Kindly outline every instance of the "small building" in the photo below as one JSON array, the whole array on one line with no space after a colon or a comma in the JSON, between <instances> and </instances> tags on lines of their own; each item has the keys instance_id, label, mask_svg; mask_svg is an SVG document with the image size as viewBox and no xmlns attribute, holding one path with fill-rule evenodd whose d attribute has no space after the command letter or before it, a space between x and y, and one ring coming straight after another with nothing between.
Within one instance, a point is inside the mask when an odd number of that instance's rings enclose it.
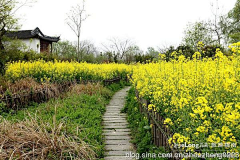
<instances>
[{"instance_id":1,"label":"small building","mask_svg":"<svg viewBox=\"0 0 240 160\"><path fill-rule=\"evenodd\" d=\"M33 30L24 30L9 32L5 35L10 38L19 39L26 44L26 45L29 49L34 51L38 53L42 52L51 53L52 53L52 43L54 42L58 42L60 39L60 37L52 37L44 35L38 27Z\"/></svg>"}]
</instances>

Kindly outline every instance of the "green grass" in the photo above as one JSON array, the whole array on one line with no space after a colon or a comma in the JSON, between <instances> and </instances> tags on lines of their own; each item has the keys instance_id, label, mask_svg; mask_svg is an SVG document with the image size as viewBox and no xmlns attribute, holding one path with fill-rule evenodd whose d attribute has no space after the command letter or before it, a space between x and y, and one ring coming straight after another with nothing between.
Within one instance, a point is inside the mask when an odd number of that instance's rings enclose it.
<instances>
[{"instance_id":1,"label":"green grass","mask_svg":"<svg viewBox=\"0 0 240 160\"><path fill-rule=\"evenodd\" d=\"M1 115L8 120L13 121L20 121L27 117L28 117L29 112L31 116L35 115L45 123L49 123L53 125L53 116L56 115L56 119L57 123L63 122L68 125L64 132L68 135L75 135L79 137L90 145L91 145L93 149L96 153L98 158L102 158L104 155L104 146L103 137L102 117L105 111L105 106L108 104L110 99L115 92L120 89L124 86L123 82L122 84L113 84L109 86L104 88L105 92L98 94L91 95L83 94L67 94L62 100L61 98L53 99L45 103L39 104L35 104L17 112L13 114L7 114Z\"/></svg>"},{"instance_id":2,"label":"green grass","mask_svg":"<svg viewBox=\"0 0 240 160\"><path fill-rule=\"evenodd\" d=\"M119 83L114 83L110 85L109 85L105 87L111 90L111 91L115 92L121 89L125 86L129 86L131 84L128 82L126 82L122 80L121 79Z\"/></svg>"},{"instance_id":3,"label":"green grass","mask_svg":"<svg viewBox=\"0 0 240 160\"><path fill-rule=\"evenodd\" d=\"M156 155L159 153L165 153L164 148L160 147L157 147L152 144L152 138L150 124L147 118L144 114L141 113L138 106L140 106L135 98L135 92L134 88L131 88L129 91L124 109L121 111L127 113L127 119L129 123L129 126L131 130L131 134L133 139L132 142L135 146L136 148L136 152L140 154L138 155L142 155L144 153L156 153ZM143 158L141 159L147 159L151 160L151 158ZM154 158L152 158L152 159L156 159Z\"/></svg>"}]
</instances>

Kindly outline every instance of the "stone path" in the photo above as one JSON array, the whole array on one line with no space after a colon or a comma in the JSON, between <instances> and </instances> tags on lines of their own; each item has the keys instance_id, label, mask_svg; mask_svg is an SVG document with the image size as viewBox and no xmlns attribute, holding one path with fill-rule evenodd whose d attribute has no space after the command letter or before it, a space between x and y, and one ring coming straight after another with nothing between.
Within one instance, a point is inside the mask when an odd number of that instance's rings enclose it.
<instances>
[{"instance_id":1,"label":"stone path","mask_svg":"<svg viewBox=\"0 0 240 160\"><path fill-rule=\"evenodd\" d=\"M134 153L133 145L130 142L131 137L130 136L130 129L127 127L128 123L126 119L126 114L124 113L120 113L122 108L124 107L125 102L125 98L127 95L127 91L131 88L129 87L125 87L125 88L121 90L116 93L115 94L109 104L106 108L106 111L103 117L104 132L105 138L105 160L125 160L132 159L125 156L131 152Z\"/></svg>"}]
</instances>

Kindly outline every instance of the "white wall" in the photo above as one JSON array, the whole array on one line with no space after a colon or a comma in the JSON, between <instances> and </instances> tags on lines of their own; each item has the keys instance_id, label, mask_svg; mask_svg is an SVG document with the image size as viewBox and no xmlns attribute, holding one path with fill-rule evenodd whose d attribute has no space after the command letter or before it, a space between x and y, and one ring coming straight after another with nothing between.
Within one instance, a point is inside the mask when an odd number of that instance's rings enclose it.
<instances>
[{"instance_id":1,"label":"white wall","mask_svg":"<svg viewBox=\"0 0 240 160\"><path fill-rule=\"evenodd\" d=\"M32 50L38 53L40 53L40 40L35 38L31 38L33 39L21 39L21 41L25 43L27 47L27 50Z\"/></svg>"}]
</instances>

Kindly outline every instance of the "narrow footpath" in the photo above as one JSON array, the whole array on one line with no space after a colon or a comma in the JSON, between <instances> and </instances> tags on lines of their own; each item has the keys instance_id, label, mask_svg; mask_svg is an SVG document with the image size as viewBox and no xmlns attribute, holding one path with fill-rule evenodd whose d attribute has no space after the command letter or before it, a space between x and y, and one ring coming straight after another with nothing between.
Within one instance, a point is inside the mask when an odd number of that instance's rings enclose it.
<instances>
[{"instance_id":1,"label":"narrow footpath","mask_svg":"<svg viewBox=\"0 0 240 160\"><path fill-rule=\"evenodd\" d=\"M134 153L133 145L130 142L131 137L130 136L130 130L128 127L128 123L126 119L126 115L125 113L121 113L121 110L124 106L125 102L125 98L130 87L125 87L125 88L115 93L115 94L107 107L106 106L106 111L103 117L104 132L105 140L105 160L126 160L133 159L126 156L127 155L131 152Z\"/></svg>"}]
</instances>

